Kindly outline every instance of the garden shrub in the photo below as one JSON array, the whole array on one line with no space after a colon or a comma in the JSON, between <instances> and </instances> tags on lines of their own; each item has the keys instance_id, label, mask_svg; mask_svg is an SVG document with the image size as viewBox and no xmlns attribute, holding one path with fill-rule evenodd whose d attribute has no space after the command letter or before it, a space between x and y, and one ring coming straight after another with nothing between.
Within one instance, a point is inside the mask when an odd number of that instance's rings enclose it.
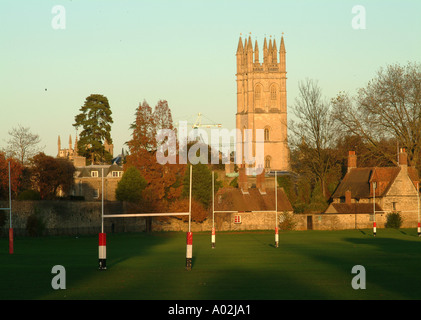
<instances>
[{"instance_id":1,"label":"garden shrub","mask_svg":"<svg viewBox=\"0 0 421 320\"><path fill-rule=\"evenodd\" d=\"M386 228L393 228L398 229L402 226L403 220L401 214L398 212L390 212L392 213L388 213L386 217L387 221L386 222Z\"/></svg>"},{"instance_id":2,"label":"garden shrub","mask_svg":"<svg viewBox=\"0 0 421 320\"><path fill-rule=\"evenodd\" d=\"M293 230L296 228L297 224L297 222L294 213L283 212L279 214L279 226L281 230Z\"/></svg>"}]
</instances>

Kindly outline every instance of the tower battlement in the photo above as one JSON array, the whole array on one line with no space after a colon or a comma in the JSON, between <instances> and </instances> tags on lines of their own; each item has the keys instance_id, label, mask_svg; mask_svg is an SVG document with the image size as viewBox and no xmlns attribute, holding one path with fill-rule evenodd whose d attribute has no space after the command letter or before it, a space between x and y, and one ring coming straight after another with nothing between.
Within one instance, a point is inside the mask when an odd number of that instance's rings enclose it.
<instances>
[{"instance_id":1,"label":"tower battlement","mask_svg":"<svg viewBox=\"0 0 421 320\"><path fill-rule=\"evenodd\" d=\"M264 38L263 49L263 61L260 60L260 55L257 39L253 48L251 36L247 38L243 39L240 37L237 49L237 73L243 73L252 71L255 72L286 72L285 59L286 54L284 40L282 35L281 42L279 51L277 50L276 39L269 39L269 46L266 37Z\"/></svg>"}]
</instances>

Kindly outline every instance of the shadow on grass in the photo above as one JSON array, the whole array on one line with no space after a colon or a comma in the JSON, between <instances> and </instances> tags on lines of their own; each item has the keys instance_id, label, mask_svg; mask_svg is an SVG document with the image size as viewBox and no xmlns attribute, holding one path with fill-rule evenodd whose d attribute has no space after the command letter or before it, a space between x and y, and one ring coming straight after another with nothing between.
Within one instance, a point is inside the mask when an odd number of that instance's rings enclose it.
<instances>
[{"instance_id":1,"label":"shadow on grass","mask_svg":"<svg viewBox=\"0 0 421 320\"><path fill-rule=\"evenodd\" d=\"M32 238L15 238L15 253L11 255L4 253L0 254L0 300L20 299L62 299L68 297L72 289L80 284L89 286L89 279L97 277L105 277L110 272L134 257L145 257L151 254L156 248L170 241L176 234L157 235L144 233L124 234L107 234L107 270L99 270L98 253L98 235L73 237L55 236ZM53 290L51 285L52 279L56 276L50 272L55 265L62 265L66 272L66 290ZM7 239L0 239L1 247L7 247ZM91 292L101 291L100 285L96 288L92 288ZM185 246L185 240L180 239L179 246Z\"/></svg>"}]
</instances>

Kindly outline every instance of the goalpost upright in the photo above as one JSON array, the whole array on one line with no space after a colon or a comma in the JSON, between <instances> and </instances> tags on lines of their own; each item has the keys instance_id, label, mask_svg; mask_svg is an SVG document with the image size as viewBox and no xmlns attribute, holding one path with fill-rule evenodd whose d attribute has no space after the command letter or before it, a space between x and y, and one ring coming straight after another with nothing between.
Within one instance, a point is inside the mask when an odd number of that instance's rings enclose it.
<instances>
[{"instance_id":1,"label":"goalpost upright","mask_svg":"<svg viewBox=\"0 0 421 320\"><path fill-rule=\"evenodd\" d=\"M102 195L101 218L101 232L99 235L99 270L106 270L106 234L104 231L104 218L114 218L137 217L143 217L166 216L189 216L188 225L187 239L186 258L186 269L191 271L192 265L192 241L193 243L191 228L191 219L192 183L192 167L190 164L190 175L189 198L189 212L161 213L144 213L122 214L104 214L104 171L102 167Z\"/></svg>"},{"instance_id":2,"label":"goalpost upright","mask_svg":"<svg viewBox=\"0 0 421 320\"><path fill-rule=\"evenodd\" d=\"M245 211L240 211L232 210L234 211L226 210L215 210L214 207L214 172L212 172L212 229L211 244L212 248L215 248L215 239L216 233L215 235L214 217L215 213L238 213L242 212L257 213L255 212L264 213L262 212L269 213L275 213L275 245L276 249L279 245L278 224L278 216L277 189L277 175L275 170L275 210L267 210Z\"/></svg>"},{"instance_id":3,"label":"goalpost upright","mask_svg":"<svg viewBox=\"0 0 421 320\"><path fill-rule=\"evenodd\" d=\"M9 212L9 254L13 254L14 248L13 241L13 237L12 216L12 210L11 191L11 177L10 160L8 163L8 176L9 182L8 180L9 190L9 207L7 208L0 208L0 210L10 211Z\"/></svg>"}]
</instances>

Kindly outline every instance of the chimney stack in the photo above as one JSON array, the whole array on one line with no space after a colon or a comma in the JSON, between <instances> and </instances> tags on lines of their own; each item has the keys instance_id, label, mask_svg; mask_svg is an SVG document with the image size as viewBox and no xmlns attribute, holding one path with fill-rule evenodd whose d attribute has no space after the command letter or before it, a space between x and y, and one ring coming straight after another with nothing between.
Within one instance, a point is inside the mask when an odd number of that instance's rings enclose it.
<instances>
[{"instance_id":1,"label":"chimney stack","mask_svg":"<svg viewBox=\"0 0 421 320\"><path fill-rule=\"evenodd\" d=\"M247 194L248 192L248 184L246 175L245 171L245 167L244 164L242 165L240 165L239 169L238 186L241 190L243 194Z\"/></svg>"},{"instance_id":2,"label":"chimney stack","mask_svg":"<svg viewBox=\"0 0 421 320\"><path fill-rule=\"evenodd\" d=\"M347 204L351 204L351 191L349 190L348 189L345 193L345 203Z\"/></svg>"},{"instance_id":3,"label":"chimney stack","mask_svg":"<svg viewBox=\"0 0 421 320\"><path fill-rule=\"evenodd\" d=\"M259 191L262 194L266 194L265 185L265 172L263 168L261 168L261 172L262 171L260 174L256 175L256 187Z\"/></svg>"},{"instance_id":4,"label":"chimney stack","mask_svg":"<svg viewBox=\"0 0 421 320\"><path fill-rule=\"evenodd\" d=\"M406 166L408 165L406 149L405 148L401 148L400 150L399 159L399 165L402 166L402 165Z\"/></svg>"},{"instance_id":5,"label":"chimney stack","mask_svg":"<svg viewBox=\"0 0 421 320\"><path fill-rule=\"evenodd\" d=\"M406 149L405 148L401 148L400 150L399 157L399 165L400 167L403 172L407 171L408 164L407 157Z\"/></svg>"},{"instance_id":6,"label":"chimney stack","mask_svg":"<svg viewBox=\"0 0 421 320\"><path fill-rule=\"evenodd\" d=\"M357 168L357 157L355 153L355 151L349 151L348 160L348 173L351 169L356 168Z\"/></svg>"}]
</instances>

